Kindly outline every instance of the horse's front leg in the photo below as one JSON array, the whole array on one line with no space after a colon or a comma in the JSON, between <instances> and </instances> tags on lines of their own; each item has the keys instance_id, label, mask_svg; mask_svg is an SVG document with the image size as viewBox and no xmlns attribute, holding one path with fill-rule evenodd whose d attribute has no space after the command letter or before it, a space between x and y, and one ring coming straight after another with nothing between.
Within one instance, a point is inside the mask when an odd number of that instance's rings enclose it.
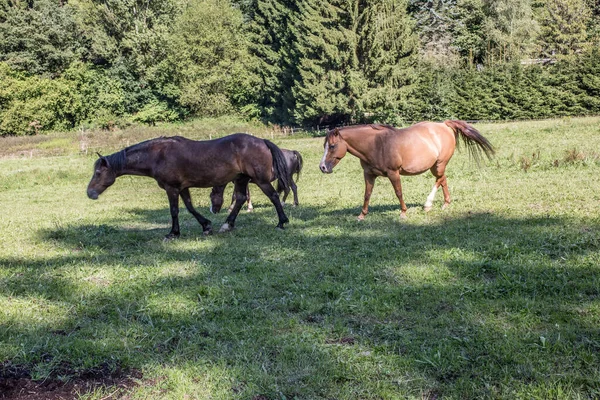
<instances>
[{"instance_id":1,"label":"horse's front leg","mask_svg":"<svg viewBox=\"0 0 600 400\"><path fill-rule=\"evenodd\" d=\"M247 188L249 180L249 177L240 177L234 181L234 193L235 203L232 209L225 222L220 229L218 233L222 233L230 231L234 228L235 221L240 210L247 198Z\"/></svg>"},{"instance_id":2,"label":"horse's front leg","mask_svg":"<svg viewBox=\"0 0 600 400\"><path fill-rule=\"evenodd\" d=\"M197 220L201 225L203 229L203 234L208 235L212 233L211 221L207 219L197 212L193 206L190 193L188 188L181 190L180 195L187 209Z\"/></svg>"},{"instance_id":3,"label":"horse's front leg","mask_svg":"<svg viewBox=\"0 0 600 400\"><path fill-rule=\"evenodd\" d=\"M401 209L401 213L400 217L403 219L406 218L406 214L407 208L405 203L403 199L400 174L399 171L388 171L388 177L394 189L396 195L400 202Z\"/></svg>"},{"instance_id":4,"label":"horse's front leg","mask_svg":"<svg viewBox=\"0 0 600 400\"><path fill-rule=\"evenodd\" d=\"M165 240L168 240L178 238L180 235L180 229L178 217L179 211L179 195L180 193L178 189L169 186L165 186L164 188L167 194L170 206L170 210L172 221L172 227L170 232L165 236Z\"/></svg>"},{"instance_id":5,"label":"horse's front leg","mask_svg":"<svg viewBox=\"0 0 600 400\"><path fill-rule=\"evenodd\" d=\"M369 204L376 177L376 176L369 172L365 168L364 173L365 186L364 201L363 206L360 214L358 217L358 221L363 221L365 217L368 213Z\"/></svg>"}]
</instances>

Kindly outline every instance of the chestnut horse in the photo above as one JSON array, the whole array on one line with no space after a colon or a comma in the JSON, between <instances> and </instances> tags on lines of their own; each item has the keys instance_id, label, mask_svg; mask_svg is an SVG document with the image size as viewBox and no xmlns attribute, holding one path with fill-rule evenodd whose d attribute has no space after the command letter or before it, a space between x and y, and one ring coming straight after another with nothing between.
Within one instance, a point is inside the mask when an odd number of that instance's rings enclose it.
<instances>
[{"instance_id":1,"label":"chestnut horse","mask_svg":"<svg viewBox=\"0 0 600 400\"><path fill-rule=\"evenodd\" d=\"M179 238L180 230L178 217L180 196L188 210L202 226L204 234L212 233L211 221L205 218L194 209L189 192L189 187L199 187L203 188L224 185L233 180L235 187L236 205L219 231L224 232L233 229L236 218L246 198L247 184L251 180L260 187L276 208L279 220L277 228L284 229L283 224L288 222L277 193L270 182L277 178L285 188L289 187L287 166L281 150L272 142L249 135L239 133L217 139L205 141L195 141L180 137L163 137L139 143L111 155L101 157L94 163L94 173L87 187L88 198L95 199L115 182L116 178L123 175L136 175L152 177L167 192L172 220L172 227L166 239Z\"/></svg>"},{"instance_id":2,"label":"chestnut horse","mask_svg":"<svg viewBox=\"0 0 600 400\"><path fill-rule=\"evenodd\" d=\"M296 181L298 180L303 166L303 159L301 155L298 151L294 150L281 149L285 159L289 174L288 178L289 186L287 189L278 181L276 190L279 194L284 193L283 197L281 200L283 206L290 192L290 187L294 197L293 206L298 206L299 202L297 192L297 187L293 177L296 173ZM226 185L222 186L213 187L210 195L211 203L210 211L215 214L220 212L224 200L223 197ZM248 186L247 195L247 212L253 212L253 206L251 200L249 187ZM229 207L228 211L231 212L235 204L235 193L233 193L231 205Z\"/></svg>"},{"instance_id":3,"label":"chestnut horse","mask_svg":"<svg viewBox=\"0 0 600 400\"><path fill-rule=\"evenodd\" d=\"M324 144L324 154L320 163L320 168L323 173L330 173L347 152L359 158L364 172L365 188L363 207L358 219L363 220L368 213L369 202L375 180L379 176L386 176L390 181L400 202L401 210L401 218L405 218L407 209L402 196L400 175L417 175L430 170L436 179L435 183L424 205L425 211L430 211L437 190L441 185L444 195L444 209L450 204L450 196L445 173L446 167L454 152L460 136L478 164L482 151L489 159L494 153L494 149L490 142L475 129L464 121L448 120L442 123L422 122L403 129L399 129L386 125L359 125L333 129L327 133Z\"/></svg>"}]
</instances>

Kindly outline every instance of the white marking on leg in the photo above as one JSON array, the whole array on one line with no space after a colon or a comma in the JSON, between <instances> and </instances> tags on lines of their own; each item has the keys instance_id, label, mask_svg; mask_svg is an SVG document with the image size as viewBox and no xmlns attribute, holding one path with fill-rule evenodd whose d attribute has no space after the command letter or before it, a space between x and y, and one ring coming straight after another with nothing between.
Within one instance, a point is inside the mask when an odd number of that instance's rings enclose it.
<instances>
[{"instance_id":1,"label":"white marking on leg","mask_svg":"<svg viewBox=\"0 0 600 400\"><path fill-rule=\"evenodd\" d=\"M210 212L213 214L215 214L213 210L213 206L211 201Z\"/></svg>"},{"instance_id":2,"label":"white marking on leg","mask_svg":"<svg viewBox=\"0 0 600 400\"><path fill-rule=\"evenodd\" d=\"M229 225L228 223L224 223L221 228L220 227L219 233L222 233L227 232L231 230Z\"/></svg>"},{"instance_id":3,"label":"white marking on leg","mask_svg":"<svg viewBox=\"0 0 600 400\"><path fill-rule=\"evenodd\" d=\"M438 189L439 188L435 185L434 185L431 192L427 198L425 205L426 209L428 207L432 207L433 201Z\"/></svg>"}]
</instances>

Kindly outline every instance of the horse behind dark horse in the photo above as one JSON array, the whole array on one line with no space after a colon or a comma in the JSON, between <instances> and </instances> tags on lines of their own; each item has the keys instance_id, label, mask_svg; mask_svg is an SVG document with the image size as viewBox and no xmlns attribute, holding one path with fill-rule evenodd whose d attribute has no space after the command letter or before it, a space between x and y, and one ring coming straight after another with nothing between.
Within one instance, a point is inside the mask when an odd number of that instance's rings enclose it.
<instances>
[{"instance_id":1,"label":"horse behind dark horse","mask_svg":"<svg viewBox=\"0 0 600 400\"><path fill-rule=\"evenodd\" d=\"M278 194L270 183L277 178L284 188L289 188L287 165L283 154L279 148L270 141L245 134L238 133L218 139L203 141L195 141L180 137L163 137L139 143L107 156L102 156L94 163L94 173L87 189L88 198L95 199L115 182L116 178L123 175L136 175L152 177L166 192L169 200L172 223L171 231L166 236L167 240L180 236L180 230L178 216L180 195L189 212L195 217L202 226L204 234L212 233L211 222L196 211L192 204L189 188L194 187L204 188L225 185L233 180L236 203L219 232L224 232L233 229L237 215L246 199L248 182L252 180L272 202L276 209L279 221L277 227L283 229L288 220L281 205Z\"/></svg>"},{"instance_id":2,"label":"horse behind dark horse","mask_svg":"<svg viewBox=\"0 0 600 400\"><path fill-rule=\"evenodd\" d=\"M290 187L293 194L294 200L293 205L296 206L299 204L297 192L297 187L293 175L296 174L296 181L298 180L303 166L303 159L301 155L298 151L294 150L281 149L285 159L289 174L288 179L290 186L286 188L278 181L276 190L279 194L284 193L282 200L281 200L284 205L290 191ZM216 213L220 212L223 202L223 196L226 185L222 186L214 187L210 194L211 204L211 212ZM251 201L249 186L248 188L247 195L248 213L254 209ZM235 203L235 193L232 193L232 201L228 211L231 212Z\"/></svg>"}]
</instances>

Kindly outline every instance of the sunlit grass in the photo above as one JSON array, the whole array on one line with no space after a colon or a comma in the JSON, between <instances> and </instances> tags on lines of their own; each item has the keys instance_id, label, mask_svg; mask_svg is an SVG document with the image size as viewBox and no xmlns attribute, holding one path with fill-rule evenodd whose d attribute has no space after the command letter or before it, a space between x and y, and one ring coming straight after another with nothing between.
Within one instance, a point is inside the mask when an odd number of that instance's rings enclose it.
<instances>
[{"instance_id":1,"label":"sunlit grass","mask_svg":"<svg viewBox=\"0 0 600 400\"><path fill-rule=\"evenodd\" d=\"M600 244L599 187L594 178L600 171L595 153L600 147L600 118L480 125L476 126L498 149L495 159L478 168L465 152L457 152L447 170L453 204L443 212L440 192L429 214L421 209L434 181L430 174L402 178L409 219L401 222L398 202L388 181L378 178L366 221L358 222L364 187L359 161L348 154L330 176L318 170L323 138L289 136L233 121L215 121L109 133L91 132L82 152L80 134L54 134L47 140L6 140L0 170L0 364L22 366L36 379L71 379L97 369L140 371L144 375L127 395L133 398L355 399L360 398L594 398L600 396ZM164 243L170 222L166 195L150 178L122 177L95 202L85 195L97 149L105 153L160 134L181 134L196 138L252 129L285 148L301 150L306 165L299 182L300 207L285 207L291 221L284 232L276 231L276 211L256 187L251 187L255 212L240 212L233 233L203 237L200 225L181 207L181 239ZM192 189L192 198L199 211L220 226L227 214L209 215L209 189ZM113 393L109 387L85 394L83 398L100 399Z\"/></svg>"}]
</instances>

